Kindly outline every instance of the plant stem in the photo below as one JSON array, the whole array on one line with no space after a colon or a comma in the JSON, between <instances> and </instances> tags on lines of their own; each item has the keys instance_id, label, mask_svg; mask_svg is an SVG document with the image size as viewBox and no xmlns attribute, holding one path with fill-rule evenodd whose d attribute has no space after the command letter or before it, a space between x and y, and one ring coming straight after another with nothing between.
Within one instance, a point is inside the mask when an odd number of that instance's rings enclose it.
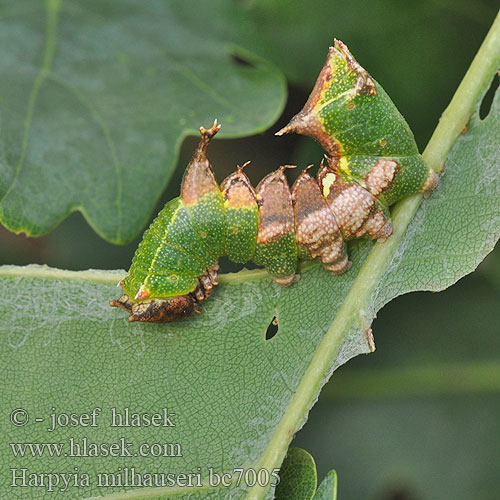
<instances>
[{"instance_id":1,"label":"plant stem","mask_svg":"<svg viewBox=\"0 0 500 500\"><path fill-rule=\"evenodd\" d=\"M364 370L353 373L345 374L339 373L323 392L322 397L333 398L357 399L402 398L442 395L500 393L500 360L484 361L446 363L432 364L373 370Z\"/></svg>"},{"instance_id":2,"label":"plant stem","mask_svg":"<svg viewBox=\"0 0 500 500\"><path fill-rule=\"evenodd\" d=\"M18 266L5 265L0 267L0 277L7 278L43 279L69 281L85 281L93 283L97 283L107 285L116 284L126 272L118 270L112 271L90 270L84 271L74 271L51 268L47 266L38 265Z\"/></svg>"}]
</instances>

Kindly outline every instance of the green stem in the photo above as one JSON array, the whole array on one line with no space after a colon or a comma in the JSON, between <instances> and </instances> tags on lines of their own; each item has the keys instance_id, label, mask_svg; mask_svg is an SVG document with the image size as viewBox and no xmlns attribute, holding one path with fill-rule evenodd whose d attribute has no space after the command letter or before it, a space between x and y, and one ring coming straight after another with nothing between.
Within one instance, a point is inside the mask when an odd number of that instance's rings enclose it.
<instances>
[{"instance_id":1,"label":"green stem","mask_svg":"<svg viewBox=\"0 0 500 500\"><path fill-rule=\"evenodd\" d=\"M27 266L20 266L6 265L0 266L0 278L9 278L42 279L72 281L83 281L108 285L115 285L127 272L123 270L98 270L76 271L58 269L43 265L32 264ZM246 282L252 280L267 278L269 275L266 269L259 269L255 270L244 270L234 273L228 273L220 275L219 282L224 283ZM315 262L306 261L299 264L300 274L319 264Z\"/></svg>"},{"instance_id":2,"label":"green stem","mask_svg":"<svg viewBox=\"0 0 500 500\"><path fill-rule=\"evenodd\" d=\"M0 267L0 277L5 278L43 279L69 281L83 281L108 285L117 283L126 272L118 270L114 271L89 270L85 271L73 271L51 268L47 266L35 265L30 265L22 267L18 266L5 265Z\"/></svg>"},{"instance_id":3,"label":"green stem","mask_svg":"<svg viewBox=\"0 0 500 500\"><path fill-rule=\"evenodd\" d=\"M333 399L346 399L403 398L423 396L462 394L495 393L500 392L500 360L489 361L463 362L433 364L374 370L365 370L354 373L339 373L322 392L322 397Z\"/></svg>"},{"instance_id":4,"label":"green stem","mask_svg":"<svg viewBox=\"0 0 500 500\"><path fill-rule=\"evenodd\" d=\"M396 205L392 215L394 230L393 235L383 244L375 244L346 297L338 313L315 354L292 400L277 429L262 456L257 467L270 470L280 466L293 435L297 431L315 400L330 371L332 364L345 340L351 326L357 322L361 325L370 325L372 320L369 310L372 295L389 264L421 202L422 196L418 195L403 200ZM435 171L440 171L451 147L466 125L474 108L498 67L500 56L500 12L471 65L439 123L423 155L425 159ZM256 485L249 492L247 500L257 500L265 497L268 488Z\"/></svg>"}]
</instances>

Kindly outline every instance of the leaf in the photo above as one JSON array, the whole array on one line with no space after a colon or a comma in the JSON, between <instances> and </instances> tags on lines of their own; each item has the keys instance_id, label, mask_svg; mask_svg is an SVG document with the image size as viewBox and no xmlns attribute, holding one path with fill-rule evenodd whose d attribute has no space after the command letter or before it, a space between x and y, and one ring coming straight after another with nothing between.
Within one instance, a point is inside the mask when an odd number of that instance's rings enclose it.
<instances>
[{"instance_id":1,"label":"leaf","mask_svg":"<svg viewBox=\"0 0 500 500\"><path fill-rule=\"evenodd\" d=\"M0 117L2 121L0 140L0 222L13 232L37 236L49 232L72 211L79 210L95 230L108 241L122 243L131 240L145 225L175 166L181 141L189 134L196 134L200 125L209 126L217 116L223 126L222 135L226 137L249 135L265 129L279 117L285 98L285 84L282 74L267 61L242 48L255 38L253 24L246 18L241 6L220 0L208 3L191 1L151 2L96 0L81 2L74 0L21 1L1 0L0 5L1 30L0 44L7 48L0 58ZM247 63L239 64L235 56Z\"/></svg>"},{"instance_id":2,"label":"leaf","mask_svg":"<svg viewBox=\"0 0 500 500\"><path fill-rule=\"evenodd\" d=\"M317 476L316 465L312 456L306 451L300 448L294 447L290 447L284 460L279 473L280 481L275 491L275 500L336 500L337 490L337 476L334 470L330 471L323 480L318 489L316 489L317 481Z\"/></svg>"},{"instance_id":3,"label":"leaf","mask_svg":"<svg viewBox=\"0 0 500 500\"><path fill-rule=\"evenodd\" d=\"M325 477L318 488L313 500L337 500L337 475L335 470L331 470Z\"/></svg>"},{"instance_id":4,"label":"leaf","mask_svg":"<svg viewBox=\"0 0 500 500\"><path fill-rule=\"evenodd\" d=\"M331 296L323 291L342 290L353 278L347 275L339 279L329 276L316 266L307 270L292 294L275 284L261 271L222 276L223 284L203 309L203 314L182 323L166 325L130 324L121 312L108 307L108 301L117 295L115 283L123 273L59 271L37 266L24 268L4 266L0 268L0 329L2 336L0 379L4 381L1 427L3 452L1 456L3 485L10 484L10 468L26 467L33 471L52 470L73 471L73 462L68 457L27 459L15 458L5 446L11 442L67 442L72 437L102 443L116 442L121 436L134 443L134 452L140 443L181 443L183 457L120 457L78 458L78 469L93 474L93 486L82 490L69 487L66 496L82 498L110 493L112 489L96 488L95 471L115 472L119 467L134 466L141 471L196 472L200 466L206 480L209 466L219 473L232 471L236 467L260 469L261 455L274 435L333 316ZM165 407L177 414L174 428L136 428L116 429L109 426L111 407L128 408L136 412L156 412ZM94 428L59 428L50 434L46 426L53 407L62 412L82 414L99 407L103 409L99 427ZM16 428L9 423L9 413L16 408L26 408L32 418L29 426ZM366 339L352 339L341 355L345 360L351 351L368 350ZM276 313L279 321L279 330L273 340L265 341L266 329ZM286 426L278 432L289 440L294 430ZM30 490L33 499L43 497L44 488ZM244 489L243 484L232 492L235 498L242 498ZM3 486L0 496L11 494L15 489ZM314 309L303 297L315 297ZM35 417L46 419L41 425L34 422ZM298 414L300 422L306 415Z\"/></svg>"},{"instance_id":5,"label":"leaf","mask_svg":"<svg viewBox=\"0 0 500 500\"><path fill-rule=\"evenodd\" d=\"M317 479L316 466L313 457L306 451L300 448L290 447L288 451L279 473L280 481L276 488L275 495L275 500L311 500L315 494L317 483Z\"/></svg>"},{"instance_id":6,"label":"leaf","mask_svg":"<svg viewBox=\"0 0 500 500\"><path fill-rule=\"evenodd\" d=\"M36 267L0 267L0 327L4 343L0 352L1 380L6 381L0 431L3 437L2 474L7 476L10 468L27 468L31 471L74 471L74 457L14 458L7 443L59 442L67 445L71 437L81 441L85 437L96 443L117 443L122 436L135 452L141 444L166 443L180 452L166 457L78 457L78 470L92 476L92 485L84 488L69 486L64 496L80 498L120 491L113 498L162 498L173 492L186 496L193 492L204 498L270 498L273 492L265 485L238 483L235 468L272 471L281 464L293 434L301 428L321 388L335 368L357 354L372 349L370 325L377 308L394 296L414 288L444 288L475 267L499 236L500 173L493 166L498 160L499 100L498 92L489 115L483 122L476 118L481 92L496 68L500 38L493 29L424 154L433 166L438 168L472 110L477 111L450 154L452 161L435 193L421 204L418 196L399 203L393 214L395 232L383 245L357 242L349 247L354 268L343 276L332 276L315 265L303 268L301 281L286 290L271 282L262 271L246 271L223 277L221 287L203 307L203 315L175 325L130 325L119 311L109 309L107 301L118 296L113 284L121 272L68 272ZM131 485L105 489L95 485L97 472L116 472L121 467L134 467L139 474L166 471L176 474L201 471L203 490L179 486L142 491ZM109 427L111 407L138 412L175 412L175 427ZM50 432L34 418L48 419L51 411L81 414L90 412L96 407L103 408L99 427L62 427ZM15 408L26 408L32 419L25 427L9 425L9 416ZM210 466L216 474L231 474L231 487L210 486ZM273 339L265 341L266 328L276 315L280 327ZM32 498L43 498L47 488L31 487ZM24 495L24 490L3 486L3 494ZM462 210L463 197L467 196L468 211ZM395 288L382 291L380 281ZM433 255L429 249L435 248L446 253ZM7 486L12 479L10 475L2 483ZM439 262L429 261L429 252Z\"/></svg>"}]
</instances>

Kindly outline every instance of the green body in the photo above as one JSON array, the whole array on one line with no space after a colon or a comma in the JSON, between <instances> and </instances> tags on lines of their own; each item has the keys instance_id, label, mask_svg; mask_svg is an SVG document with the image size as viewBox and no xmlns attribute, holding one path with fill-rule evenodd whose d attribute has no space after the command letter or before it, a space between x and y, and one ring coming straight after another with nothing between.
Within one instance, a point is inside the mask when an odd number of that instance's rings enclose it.
<instances>
[{"instance_id":1,"label":"green body","mask_svg":"<svg viewBox=\"0 0 500 500\"><path fill-rule=\"evenodd\" d=\"M144 234L143 239L135 253L129 273L122 283L123 290L132 300L144 284L150 291L150 298L168 298L187 294L195 290L199 277L209 269L215 267L219 258L227 255L233 262L244 263L254 259L256 264L266 267L273 276L280 277L295 273L297 265L297 247L293 233L284 236L275 242L257 245L258 210L243 208L224 211L210 222L210 239L200 237L200 231L208 231L206 211L187 209L180 196L168 202ZM213 241L223 241L225 246L221 249L213 245ZM219 195L221 203L214 206L224 206L221 193Z\"/></svg>"},{"instance_id":2,"label":"green body","mask_svg":"<svg viewBox=\"0 0 500 500\"><path fill-rule=\"evenodd\" d=\"M273 277L282 278L295 274L297 268L298 256L298 246L296 243L294 233L287 233L276 241L268 243L258 244L255 256L253 260L257 265L265 267Z\"/></svg>"},{"instance_id":3,"label":"green body","mask_svg":"<svg viewBox=\"0 0 500 500\"><path fill-rule=\"evenodd\" d=\"M226 218L225 226L226 228L225 253L232 262L239 263L245 263L252 260L255 254L256 246L256 237L258 228L259 216L257 207L243 208L226 208L225 214Z\"/></svg>"},{"instance_id":4,"label":"green body","mask_svg":"<svg viewBox=\"0 0 500 500\"><path fill-rule=\"evenodd\" d=\"M362 185L365 177L380 158L392 159L399 164L400 170L394 182L379 200L388 206L409 195L421 192L424 185L429 176L429 169L419 152L412 133L406 121L384 90L376 81L372 79L375 93L370 95L365 93L351 94L356 80L356 73L350 71L345 58L337 57L334 77L316 105L317 113L323 128L338 144L341 157L347 161L347 168L338 172L349 176Z\"/></svg>"}]
</instances>

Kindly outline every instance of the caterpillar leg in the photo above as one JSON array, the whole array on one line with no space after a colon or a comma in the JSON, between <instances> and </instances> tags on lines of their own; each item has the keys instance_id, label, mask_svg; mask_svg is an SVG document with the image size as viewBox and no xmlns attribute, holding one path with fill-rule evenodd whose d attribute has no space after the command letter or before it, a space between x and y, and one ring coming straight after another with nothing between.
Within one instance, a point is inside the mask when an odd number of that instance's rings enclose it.
<instances>
[{"instance_id":1,"label":"caterpillar leg","mask_svg":"<svg viewBox=\"0 0 500 500\"><path fill-rule=\"evenodd\" d=\"M118 300L113 300L109 303L111 307L119 307L125 310L130 313L132 313L132 308L133 304L127 294L123 294Z\"/></svg>"},{"instance_id":2,"label":"caterpillar leg","mask_svg":"<svg viewBox=\"0 0 500 500\"><path fill-rule=\"evenodd\" d=\"M217 272L219 268L218 265L211 269L210 269L203 275L199 279L199 283L195 289L191 294L195 299L199 303L206 299L210 296L212 288L218 284L218 276Z\"/></svg>"}]
</instances>

